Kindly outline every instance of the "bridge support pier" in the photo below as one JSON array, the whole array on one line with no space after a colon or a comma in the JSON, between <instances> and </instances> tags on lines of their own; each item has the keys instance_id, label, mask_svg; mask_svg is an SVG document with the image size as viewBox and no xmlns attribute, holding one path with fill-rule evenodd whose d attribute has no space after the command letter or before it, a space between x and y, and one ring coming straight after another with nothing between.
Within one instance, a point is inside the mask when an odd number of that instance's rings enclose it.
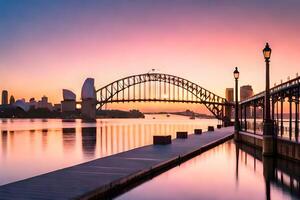
<instances>
[{"instance_id":1,"label":"bridge support pier","mask_svg":"<svg viewBox=\"0 0 300 200\"><path fill-rule=\"evenodd\" d=\"M232 106L225 106L225 116L223 120L224 125L225 127L230 126L232 125L231 118L232 118L231 113L232 115Z\"/></svg>"},{"instance_id":2,"label":"bridge support pier","mask_svg":"<svg viewBox=\"0 0 300 200\"><path fill-rule=\"evenodd\" d=\"M94 79L90 78L87 78L84 83L82 87L81 96L82 101L81 108L81 116L83 120L83 121L94 122L96 121L96 93L94 85Z\"/></svg>"},{"instance_id":3,"label":"bridge support pier","mask_svg":"<svg viewBox=\"0 0 300 200\"><path fill-rule=\"evenodd\" d=\"M82 100L81 111L82 119L85 121L92 122L96 121L96 100L94 99L84 99Z\"/></svg>"}]
</instances>

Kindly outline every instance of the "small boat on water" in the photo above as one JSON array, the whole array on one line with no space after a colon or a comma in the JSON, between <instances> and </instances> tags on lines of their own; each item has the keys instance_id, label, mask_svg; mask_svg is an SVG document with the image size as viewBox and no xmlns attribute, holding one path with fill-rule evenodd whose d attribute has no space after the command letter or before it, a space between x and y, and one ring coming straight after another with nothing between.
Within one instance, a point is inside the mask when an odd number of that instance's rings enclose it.
<instances>
[{"instance_id":1,"label":"small boat on water","mask_svg":"<svg viewBox=\"0 0 300 200\"><path fill-rule=\"evenodd\" d=\"M170 117L170 115L168 114L165 116Z\"/></svg>"},{"instance_id":2,"label":"small boat on water","mask_svg":"<svg viewBox=\"0 0 300 200\"><path fill-rule=\"evenodd\" d=\"M191 116L190 119L195 119L195 116Z\"/></svg>"}]
</instances>

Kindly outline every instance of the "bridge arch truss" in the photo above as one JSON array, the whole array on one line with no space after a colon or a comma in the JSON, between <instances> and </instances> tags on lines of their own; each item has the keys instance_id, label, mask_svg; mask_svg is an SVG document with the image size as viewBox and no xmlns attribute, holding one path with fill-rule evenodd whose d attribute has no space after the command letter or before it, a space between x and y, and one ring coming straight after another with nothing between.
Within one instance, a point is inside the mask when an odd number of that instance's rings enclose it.
<instances>
[{"instance_id":1,"label":"bridge arch truss","mask_svg":"<svg viewBox=\"0 0 300 200\"><path fill-rule=\"evenodd\" d=\"M102 109L105 104L112 103L139 102L152 102L193 103L202 104L218 119L223 120L224 116L225 106L233 106L225 100L226 99L219 96L192 82L180 77L172 75L160 73L147 73L143 74L133 75L115 81L101 88L96 91L97 101L97 109Z\"/></svg>"}]
</instances>

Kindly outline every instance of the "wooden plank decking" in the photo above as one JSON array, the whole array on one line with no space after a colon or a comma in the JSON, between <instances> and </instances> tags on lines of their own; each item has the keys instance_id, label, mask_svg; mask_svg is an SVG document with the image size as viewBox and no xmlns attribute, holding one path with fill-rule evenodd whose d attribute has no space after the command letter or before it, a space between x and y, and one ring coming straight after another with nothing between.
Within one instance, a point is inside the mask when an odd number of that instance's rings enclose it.
<instances>
[{"instance_id":1,"label":"wooden plank decking","mask_svg":"<svg viewBox=\"0 0 300 200\"><path fill-rule=\"evenodd\" d=\"M187 139L174 139L170 145L151 145L135 149L107 157L98 159L85 163L45 174L9 184L0 186L0 198L1 200L52 199L87 199L101 194L119 186L124 186L132 181L177 161L179 159L185 159L192 156L217 144L225 141L233 137L233 127L218 129L213 132L208 132L201 135L189 135Z\"/></svg>"}]
</instances>

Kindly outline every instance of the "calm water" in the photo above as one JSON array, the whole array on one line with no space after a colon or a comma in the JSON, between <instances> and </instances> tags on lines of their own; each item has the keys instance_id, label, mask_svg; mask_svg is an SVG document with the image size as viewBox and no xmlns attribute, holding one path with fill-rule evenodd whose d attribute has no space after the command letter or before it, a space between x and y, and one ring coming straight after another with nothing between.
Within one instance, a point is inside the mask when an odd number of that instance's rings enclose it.
<instances>
[{"instance_id":1,"label":"calm water","mask_svg":"<svg viewBox=\"0 0 300 200\"><path fill-rule=\"evenodd\" d=\"M0 185L5 184L30 177L70 166L88 161L94 159L107 156L142 146L147 145L152 143L153 135L160 134L171 134L174 139L176 131L182 130L192 132L196 128L207 129L207 125L215 125L219 122L216 120L200 119L192 120L186 117L177 116L173 115L168 118L164 115L155 115L155 120L152 115L147 115L145 119L111 119L99 120L95 123L82 123L80 119L73 122L63 122L62 120L54 119L45 120L39 119L34 120L26 119L14 119L0 120Z\"/></svg>"},{"instance_id":2,"label":"calm water","mask_svg":"<svg viewBox=\"0 0 300 200\"><path fill-rule=\"evenodd\" d=\"M190 200L203 199L207 200L214 199L226 199L230 200L235 199L275 199L281 200L290 199L300 199L300 193L299 179L300 175L300 165L295 163L282 160L262 160L261 152L246 146L236 146L233 141L229 141L202 154L152 179L116 198L120 200L133 200L137 199L150 200L189 199Z\"/></svg>"}]
</instances>

